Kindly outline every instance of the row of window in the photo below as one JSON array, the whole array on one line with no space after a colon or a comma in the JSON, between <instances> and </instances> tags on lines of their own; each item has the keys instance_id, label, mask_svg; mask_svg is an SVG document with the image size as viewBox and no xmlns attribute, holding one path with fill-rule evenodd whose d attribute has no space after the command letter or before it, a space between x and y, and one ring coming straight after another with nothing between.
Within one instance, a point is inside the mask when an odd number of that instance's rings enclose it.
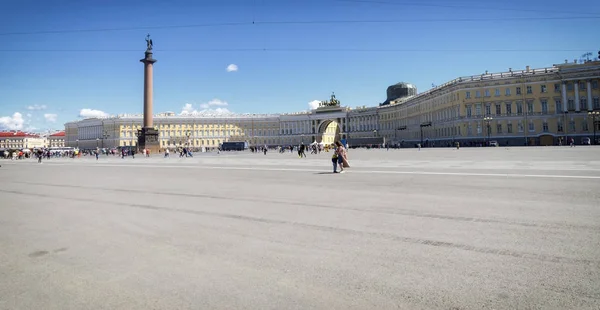
<instances>
[{"instance_id":1,"label":"row of window","mask_svg":"<svg viewBox=\"0 0 600 310\"><path fill-rule=\"evenodd\" d=\"M579 91L587 91L587 82L580 82L578 86ZM561 92L561 83L554 83L554 92ZM540 85L540 93L547 93L547 87L544 83ZM526 86L526 94L533 94L533 86ZM592 89L598 89L598 80L591 81ZM522 87L515 87L516 95L522 95ZM511 96L511 88L505 88L504 96ZM484 90L484 97L491 97L491 93L489 89ZM475 98L482 98L481 90L477 90L475 93ZM574 89L573 83L567 83L567 88L570 92ZM465 95L466 99L472 99L471 91L466 91ZM497 97L501 95L501 89L496 87L495 92L495 96Z\"/></svg>"},{"instance_id":2,"label":"row of window","mask_svg":"<svg viewBox=\"0 0 600 310\"><path fill-rule=\"evenodd\" d=\"M502 104L496 103L494 111L496 115L500 115L504 114L509 115L513 114L512 107L512 103L504 103L505 109L504 113L502 113ZM540 105L542 114L548 114L549 110L547 100L541 100ZM584 111L588 110L588 105L587 98L580 98L579 109ZM578 110L573 99L569 99L567 103L567 111L573 111ZM527 114L531 114L537 112L534 108L535 106L533 102L526 102ZM555 107L554 111L558 114L563 112L562 104L560 100L555 100ZM516 115L522 115L524 111L522 102L516 102ZM593 98L592 108L595 110L600 110L600 98ZM475 116L482 116L482 104L475 104ZM472 105L466 105L466 117L473 117L473 112ZM488 103L485 107L485 115L492 115L492 105Z\"/></svg>"},{"instance_id":3,"label":"row of window","mask_svg":"<svg viewBox=\"0 0 600 310\"><path fill-rule=\"evenodd\" d=\"M474 132L479 135L484 134L488 134L488 129L491 134L510 134L514 133L513 126L513 122L502 123L500 122L487 124L483 122L479 122L475 123L466 123L466 132L467 136L471 136ZM435 128L428 128L424 133L427 137L431 131L434 133L435 137L442 137L461 136L461 130L460 126L451 126L453 127ZM575 120L571 120L568 122L569 132L577 132L579 129L584 132L590 132L590 123L588 119L579 120L579 127ZM562 118L558 118L556 124L556 132L560 133L564 132L564 127ZM541 125L542 132L547 133L551 132L548 120L544 120ZM420 134L418 133L405 131L398 134L396 137L403 138ZM525 121L517 121L517 132L522 133L525 131ZM527 129L531 132L536 132L536 123L530 120L527 124ZM596 130L600 132L600 122L595 125L597 126Z\"/></svg>"}]
</instances>

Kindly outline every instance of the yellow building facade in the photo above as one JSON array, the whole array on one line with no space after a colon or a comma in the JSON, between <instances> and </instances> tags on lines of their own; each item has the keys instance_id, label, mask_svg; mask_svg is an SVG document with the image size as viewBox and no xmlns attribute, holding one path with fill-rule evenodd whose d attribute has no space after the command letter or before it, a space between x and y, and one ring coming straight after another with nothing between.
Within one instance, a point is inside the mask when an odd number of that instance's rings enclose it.
<instances>
[{"instance_id":1,"label":"yellow building facade","mask_svg":"<svg viewBox=\"0 0 600 310\"><path fill-rule=\"evenodd\" d=\"M158 129L161 149L185 146L196 148L216 148L223 142L246 142L250 145L264 146L294 145L317 142L330 143L343 138L353 146L381 144L411 147L418 143L428 146L448 146L458 142L464 145L480 145L495 140L501 145L552 145L565 144L573 138L577 145L586 138L592 138L594 125L589 112L600 111L600 61L582 63L567 63L545 68L514 70L461 77L416 95L391 102L389 105L354 108L341 107L338 100L336 105L324 106L309 112L265 115L251 114L208 115L204 114L180 115L170 112L154 115L154 125ZM142 126L142 115L118 115L100 119L94 118L65 123L65 145L87 149L123 147L135 147L137 143L137 132ZM600 128L595 123L599 136Z\"/></svg>"},{"instance_id":2,"label":"yellow building facade","mask_svg":"<svg viewBox=\"0 0 600 310\"><path fill-rule=\"evenodd\" d=\"M600 77L600 61L581 64L567 63L548 68L519 70L462 77L418 95L388 106L382 107L378 110L380 130L388 140L397 143L423 143L427 145L445 145L461 142L469 144L484 144L488 141L498 141L500 145L556 145L574 139L577 144L584 138L592 138L594 128L593 119L589 112L600 111L600 90L598 86ZM596 132L600 129L596 123Z\"/></svg>"}]
</instances>

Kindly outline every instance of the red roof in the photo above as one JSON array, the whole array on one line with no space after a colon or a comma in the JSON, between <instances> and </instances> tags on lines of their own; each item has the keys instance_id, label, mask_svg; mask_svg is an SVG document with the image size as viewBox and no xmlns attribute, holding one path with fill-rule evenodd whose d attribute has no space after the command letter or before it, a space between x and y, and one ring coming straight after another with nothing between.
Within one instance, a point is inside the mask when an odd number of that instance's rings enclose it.
<instances>
[{"instance_id":1,"label":"red roof","mask_svg":"<svg viewBox=\"0 0 600 310\"><path fill-rule=\"evenodd\" d=\"M65 136L65 132L63 131L59 132L58 132L54 134L50 135L50 137L63 137Z\"/></svg>"},{"instance_id":2,"label":"red roof","mask_svg":"<svg viewBox=\"0 0 600 310\"><path fill-rule=\"evenodd\" d=\"M13 137L39 137L39 136L35 134L18 131L3 131L5 132L0 132L0 137L10 138Z\"/></svg>"}]
</instances>

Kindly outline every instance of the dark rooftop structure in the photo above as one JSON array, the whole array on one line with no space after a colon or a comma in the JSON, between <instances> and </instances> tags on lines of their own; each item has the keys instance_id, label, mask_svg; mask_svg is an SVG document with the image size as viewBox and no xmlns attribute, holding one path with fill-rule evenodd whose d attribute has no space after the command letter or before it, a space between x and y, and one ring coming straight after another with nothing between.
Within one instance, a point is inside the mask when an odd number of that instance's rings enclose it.
<instances>
[{"instance_id":1,"label":"dark rooftop structure","mask_svg":"<svg viewBox=\"0 0 600 310\"><path fill-rule=\"evenodd\" d=\"M417 95L417 89L415 85L409 83L401 82L396 84L392 85L387 88L387 98L385 102L379 105L388 105L392 102L400 99Z\"/></svg>"}]
</instances>

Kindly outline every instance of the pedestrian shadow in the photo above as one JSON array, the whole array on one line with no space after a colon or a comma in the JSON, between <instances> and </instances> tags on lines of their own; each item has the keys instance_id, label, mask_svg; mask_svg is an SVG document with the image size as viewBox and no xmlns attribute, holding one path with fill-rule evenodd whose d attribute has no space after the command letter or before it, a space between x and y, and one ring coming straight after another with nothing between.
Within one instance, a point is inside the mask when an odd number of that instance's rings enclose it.
<instances>
[{"instance_id":1,"label":"pedestrian shadow","mask_svg":"<svg viewBox=\"0 0 600 310\"><path fill-rule=\"evenodd\" d=\"M314 174L318 175L322 175L335 174L332 172L317 172Z\"/></svg>"}]
</instances>

